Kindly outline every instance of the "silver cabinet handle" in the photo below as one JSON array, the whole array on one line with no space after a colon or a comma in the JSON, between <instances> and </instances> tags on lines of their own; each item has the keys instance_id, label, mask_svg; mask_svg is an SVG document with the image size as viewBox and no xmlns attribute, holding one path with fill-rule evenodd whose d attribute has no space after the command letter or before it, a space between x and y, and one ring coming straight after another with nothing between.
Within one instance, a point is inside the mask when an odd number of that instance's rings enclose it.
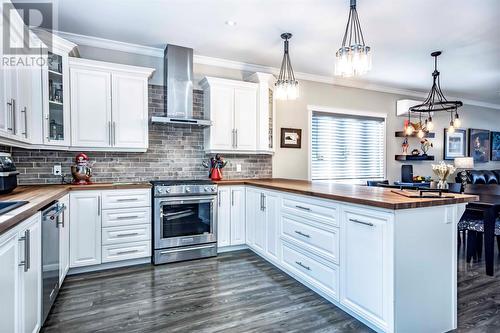
<instances>
[{"instance_id":1,"label":"silver cabinet handle","mask_svg":"<svg viewBox=\"0 0 500 333\"><path fill-rule=\"evenodd\" d=\"M110 146L112 145L112 128L111 121L109 121L108 124L108 138Z\"/></svg>"},{"instance_id":2,"label":"silver cabinet handle","mask_svg":"<svg viewBox=\"0 0 500 333\"><path fill-rule=\"evenodd\" d=\"M296 205L295 207L299 209L307 211L311 211L311 209L307 207L299 206L301 205Z\"/></svg>"},{"instance_id":3,"label":"silver cabinet handle","mask_svg":"<svg viewBox=\"0 0 500 333\"><path fill-rule=\"evenodd\" d=\"M26 137L27 138L28 137L27 132L28 134L28 130L27 113L27 107L25 106L21 112L24 116L24 132L20 133Z\"/></svg>"},{"instance_id":4,"label":"silver cabinet handle","mask_svg":"<svg viewBox=\"0 0 500 333\"><path fill-rule=\"evenodd\" d=\"M221 195L222 194L218 193L218 198L217 196L218 202L218 206L221 207Z\"/></svg>"},{"instance_id":5,"label":"silver cabinet handle","mask_svg":"<svg viewBox=\"0 0 500 333\"><path fill-rule=\"evenodd\" d=\"M135 233L127 233L121 234L117 234L116 237L127 237L139 235L139 233L137 232L133 232Z\"/></svg>"},{"instance_id":6,"label":"silver cabinet handle","mask_svg":"<svg viewBox=\"0 0 500 333\"><path fill-rule=\"evenodd\" d=\"M113 143L112 143L114 147L116 144L116 124L113 120L112 125L112 133L113 133L112 137Z\"/></svg>"},{"instance_id":7,"label":"silver cabinet handle","mask_svg":"<svg viewBox=\"0 0 500 333\"><path fill-rule=\"evenodd\" d=\"M7 102L7 112L9 113L7 113L11 118L12 114L12 109L13 103L13 99L10 99L10 102ZM8 127L7 128L8 131L12 131L13 130L12 126ZM10 125L10 121L8 125L7 123L7 126Z\"/></svg>"},{"instance_id":8,"label":"silver cabinet handle","mask_svg":"<svg viewBox=\"0 0 500 333\"><path fill-rule=\"evenodd\" d=\"M15 135L16 133L16 116L15 118L16 110L16 100L14 99L12 99L12 125L13 129L12 130Z\"/></svg>"},{"instance_id":9,"label":"silver cabinet handle","mask_svg":"<svg viewBox=\"0 0 500 333\"><path fill-rule=\"evenodd\" d=\"M374 226L374 224L369 222L366 222L355 219L349 219L350 222L351 220L351 222L365 225L370 226Z\"/></svg>"},{"instance_id":10,"label":"silver cabinet handle","mask_svg":"<svg viewBox=\"0 0 500 333\"><path fill-rule=\"evenodd\" d=\"M139 252L139 250L135 249L133 250L122 251L116 252L117 255L128 254Z\"/></svg>"},{"instance_id":11,"label":"silver cabinet handle","mask_svg":"<svg viewBox=\"0 0 500 333\"><path fill-rule=\"evenodd\" d=\"M306 234L296 230L295 233L304 237L309 238L310 238L310 235Z\"/></svg>"},{"instance_id":12,"label":"silver cabinet handle","mask_svg":"<svg viewBox=\"0 0 500 333\"><path fill-rule=\"evenodd\" d=\"M235 129L233 129L232 132L232 147L234 148L236 147L235 142Z\"/></svg>"},{"instance_id":13,"label":"silver cabinet handle","mask_svg":"<svg viewBox=\"0 0 500 333\"><path fill-rule=\"evenodd\" d=\"M27 229L24 234L25 235L20 238L19 237L19 241L24 241L24 260L19 263L19 266L24 266L24 272L27 272L30 268L30 257L31 253L30 248L30 231L31 230Z\"/></svg>"},{"instance_id":14,"label":"silver cabinet handle","mask_svg":"<svg viewBox=\"0 0 500 333\"><path fill-rule=\"evenodd\" d=\"M262 193L262 203L263 211L265 211L267 207L266 206L266 195Z\"/></svg>"},{"instance_id":15,"label":"silver cabinet handle","mask_svg":"<svg viewBox=\"0 0 500 333\"><path fill-rule=\"evenodd\" d=\"M101 197L99 194L98 198L98 202L97 213L99 217L101 214Z\"/></svg>"},{"instance_id":16,"label":"silver cabinet handle","mask_svg":"<svg viewBox=\"0 0 500 333\"><path fill-rule=\"evenodd\" d=\"M301 262L300 261L296 261L295 263L305 269L309 271L312 269L310 267L305 265Z\"/></svg>"},{"instance_id":17,"label":"silver cabinet handle","mask_svg":"<svg viewBox=\"0 0 500 333\"><path fill-rule=\"evenodd\" d=\"M238 147L238 129L235 129L235 145L237 149Z\"/></svg>"},{"instance_id":18,"label":"silver cabinet handle","mask_svg":"<svg viewBox=\"0 0 500 333\"><path fill-rule=\"evenodd\" d=\"M122 199L116 199L117 202L123 202L136 201L139 199L137 198L124 198Z\"/></svg>"},{"instance_id":19,"label":"silver cabinet handle","mask_svg":"<svg viewBox=\"0 0 500 333\"><path fill-rule=\"evenodd\" d=\"M234 190L231 190L231 206L234 206Z\"/></svg>"},{"instance_id":20,"label":"silver cabinet handle","mask_svg":"<svg viewBox=\"0 0 500 333\"><path fill-rule=\"evenodd\" d=\"M260 195L260 209L262 212L264 208L263 208L264 206L263 201L264 195L262 192Z\"/></svg>"},{"instance_id":21,"label":"silver cabinet handle","mask_svg":"<svg viewBox=\"0 0 500 333\"><path fill-rule=\"evenodd\" d=\"M118 216L114 219L118 220L122 220L131 219L140 218L140 216L136 215L130 215L128 216Z\"/></svg>"}]
</instances>

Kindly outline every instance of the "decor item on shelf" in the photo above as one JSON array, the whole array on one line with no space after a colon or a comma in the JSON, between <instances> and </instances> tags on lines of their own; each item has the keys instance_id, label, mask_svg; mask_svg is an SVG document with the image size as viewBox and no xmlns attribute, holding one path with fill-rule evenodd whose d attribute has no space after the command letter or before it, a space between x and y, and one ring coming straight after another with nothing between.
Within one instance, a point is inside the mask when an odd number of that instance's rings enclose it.
<instances>
[{"instance_id":1,"label":"decor item on shelf","mask_svg":"<svg viewBox=\"0 0 500 333\"><path fill-rule=\"evenodd\" d=\"M413 180L412 178L413 183L429 183L431 181L431 177L429 176L422 176L416 175L418 176L413 176Z\"/></svg>"},{"instance_id":2,"label":"decor item on shelf","mask_svg":"<svg viewBox=\"0 0 500 333\"><path fill-rule=\"evenodd\" d=\"M490 161L490 130L474 129L469 129L469 156L474 158L474 162L478 163L482 163Z\"/></svg>"},{"instance_id":3,"label":"decor item on shelf","mask_svg":"<svg viewBox=\"0 0 500 333\"><path fill-rule=\"evenodd\" d=\"M421 149L423 153L422 155L425 156L427 156L427 153L429 149L433 147L432 141L431 143L428 139L423 139L420 141L421 145Z\"/></svg>"},{"instance_id":4,"label":"decor item on shelf","mask_svg":"<svg viewBox=\"0 0 500 333\"><path fill-rule=\"evenodd\" d=\"M405 137L402 144L402 151L403 155L408 155L408 150L409 146L408 139Z\"/></svg>"},{"instance_id":5,"label":"decor item on shelf","mask_svg":"<svg viewBox=\"0 0 500 333\"><path fill-rule=\"evenodd\" d=\"M284 39L284 53L280 71L278 78L275 84L276 90L276 97L281 100L294 100L298 98L299 92L299 83L295 78L289 55L289 44L288 40L292 37L292 33L283 33L280 38Z\"/></svg>"},{"instance_id":6,"label":"decor item on shelf","mask_svg":"<svg viewBox=\"0 0 500 333\"><path fill-rule=\"evenodd\" d=\"M467 170L470 170L474 168L474 161L472 157L458 157L454 159L454 163L455 167L457 170L461 170L460 175L460 177L462 185L462 189L464 189L467 184Z\"/></svg>"},{"instance_id":7,"label":"decor item on shelf","mask_svg":"<svg viewBox=\"0 0 500 333\"><path fill-rule=\"evenodd\" d=\"M281 128L281 142L280 147L283 148L301 148L301 129L283 128Z\"/></svg>"},{"instance_id":8,"label":"decor item on shelf","mask_svg":"<svg viewBox=\"0 0 500 333\"><path fill-rule=\"evenodd\" d=\"M226 166L228 162L224 160L223 156L219 155L221 154L216 154L215 157L210 158L209 162L204 161L202 164L205 168L209 168L209 174L208 176L211 180L216 181L222 180L223 176L222 173L222 169Z\"/></svg>"},{"instance_id":9,"label":"decor item on shelf","mask_svg":"<svg viewBox=\"0 0 500 333\"><path fill-rule=\"evenodd\" d=\"M420 156L420 151L417 149L413 149L411 153L412 156Z\"/></svg>"},{"instance_id":10,"label":"decor item on shelf","mask_svg":"<svg viewBox=\"0 0 500 333\"><path fill-rule=\"evenodd\" d=\"M446 164L443 160L438 164L432 164L432 169L434 173L438 178L437 189L448 189L449 186L447 182L447 178L456 171L456 167L450 164Z\"/></svg>"},{"instance_id":11,"label":"decor item on shelf","mask_svg":"<svg viewBox=\"0 0 500 333\"><path fill-rule=\"evenodd\" d=\"M94 163L90 161L89 157L84 153L79 153L75 158L75 165L71 165L71 171L73 178L73 184L80 185L85 185L92 184L91 180L92 174L92 167Z\"/></svg>"},{"instance_id":12,"label":"decor item on shelf","mask_svg":"<svg viewBox=\"0 0 500 333\"><path fill-rule=\"evenodd\" d=\"M459 129L455 129L453 132L449 132L448 128L444 128L444 143L443 156L444 160L452 160L458 157L466 157L466 130Z\"/></svg>"},{"instance_id":13,"label":"decor item on shelf","mask_svg":"<svg viewBox=\"0 0 500 333\"><path fill-rule=\"evenodd\" d=\"M371 56L371 48L366 46L359 19L356 7L356 0L350 0L350 6L349 15L344 36L342 41L342 45L336 53L335 71L335 75L346 77L363 75L364 74L371 70L372 63Z\"/></svg>"},{"instance_id":14,"label":"decor item on shelf","mask_svg":"<svg viewBox=\"0 0 500 333\"><path fill-rule=\"evenodd\" d=\"M432 74L433 82L431 89L427 97L423 103L410 107L408 114L408 121L411 122L411 114L418 114L419 122L424 130L422 131L430 131L434 128L432 117L432 113L435 112L445 111L450 113L450 123L448 130L451 134L457 128L461 126L461 122L458 113L458 108L464 104L460 101L448 101L441 90L440 83L440 73L437 69L437 58L443 53L440 51L431 52L431 56L434 57L434 70ZM426 119L422 123L422 116L425 115Z\"/></svg>"},{"instance_id":15,"label":"decor item on shelf","mask_svg":"<svg viewBox=\"0 0 500 333\"><path fill-rule=\"evenodd\" d=\"M491 134L491 146L490 157L492 161L500 161L500 132L492 131Z\"/></svg>"}]
</instances>

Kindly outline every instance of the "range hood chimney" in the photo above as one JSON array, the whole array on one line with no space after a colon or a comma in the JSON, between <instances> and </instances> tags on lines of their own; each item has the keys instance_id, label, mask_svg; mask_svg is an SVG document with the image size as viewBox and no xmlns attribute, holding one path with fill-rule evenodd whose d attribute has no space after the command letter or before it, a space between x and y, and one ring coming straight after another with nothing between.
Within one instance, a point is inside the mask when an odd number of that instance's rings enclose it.
<instances>
[{"instance_id":1,"label":"range hood chimney","mask_svg":"<svg viewBox=\"0 0 500 333\"><path fill-rule=\"evenodd\" d=\"M202 126L211 126L211 121L204 119L194 118L193 113L193 49L174 45L167 45L164 52L164 80L165 116L159 117L152 117L152 122Z\"/></svg>"}]
</instances>

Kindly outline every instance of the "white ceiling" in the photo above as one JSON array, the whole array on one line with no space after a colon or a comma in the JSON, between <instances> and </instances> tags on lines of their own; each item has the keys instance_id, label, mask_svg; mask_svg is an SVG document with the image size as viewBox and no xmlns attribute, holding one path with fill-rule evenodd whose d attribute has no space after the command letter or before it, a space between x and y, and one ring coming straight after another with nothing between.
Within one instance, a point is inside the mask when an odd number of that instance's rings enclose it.
<instances>
[{"instance_id":1,"label":"white ceiling","mask_svg":"<svg viewBox=\"0 0 500 333\"><path fill-rule=\"evenodd\" d=\"M349 0L142 0L59 0L59 30L153 47L163 47L168 43L192 47L196 54L279 68L282 54L281 32L294 33L290 43L291 60L295 71L333 77L335 51L340 45L347 18ZM366 42L373 49L373 70L359 79L369 83L424 92L430 88L433 62L429 54L434 50L444 50L440 59L441 85L446 95L500 105L500 0L358 0L358 11ZM236 21L238 25L231 27L224 23L228 20Z\"/></svg>"}]
</instances>

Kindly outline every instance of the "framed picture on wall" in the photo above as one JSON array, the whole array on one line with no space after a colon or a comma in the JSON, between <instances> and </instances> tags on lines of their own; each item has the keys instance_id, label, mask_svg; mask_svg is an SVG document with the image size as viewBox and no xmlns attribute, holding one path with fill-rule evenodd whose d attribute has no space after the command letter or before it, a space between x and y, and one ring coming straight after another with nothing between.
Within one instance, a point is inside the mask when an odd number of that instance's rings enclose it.
<instances>
[{"instance_id":1,"label":"framed picture on wall","mask_svg":"<svg viewBox=\"0 0 500 333\"><path fill-rule=\"evenodd\" d=\"M447 127L444 130L443 160L452 160L457 157L466 157L466 130L460 129L456 129L454 133L448 133Z\"/></svg>"},{"instance_id":2,"label":"framed picture on wall","mask_svg":"<svg viewBox=\"0 0 500 333\"><path fill-rule=\"evenodd\" d=\"M469 144L468 142L469 150L469 156L473 158L475 163L484 163L490 160L490 130L474 129L469 129Z\"/></svg>"},{"instance_id":3,"label":"framed picture on wall","mask_svg":"<svg viewBox=\"0 0 500 333\"><path fill-rule=\"evenodd\" d=\"M283 148L301 148L301 129L283 128L281 128L281 142L280 147Z\"/></svg>"},{"instance_id":4,"label":"framed picture on wall","mask_svg":"<svg viewBox=\"0 0 500 333\"><path fill-rule=\"evenodd\" d=\"M492 161L500 161L500 132L492 131L491 134L491 149L490 153L491 157L490 157Z\"/></svg>"}]
</instances>

